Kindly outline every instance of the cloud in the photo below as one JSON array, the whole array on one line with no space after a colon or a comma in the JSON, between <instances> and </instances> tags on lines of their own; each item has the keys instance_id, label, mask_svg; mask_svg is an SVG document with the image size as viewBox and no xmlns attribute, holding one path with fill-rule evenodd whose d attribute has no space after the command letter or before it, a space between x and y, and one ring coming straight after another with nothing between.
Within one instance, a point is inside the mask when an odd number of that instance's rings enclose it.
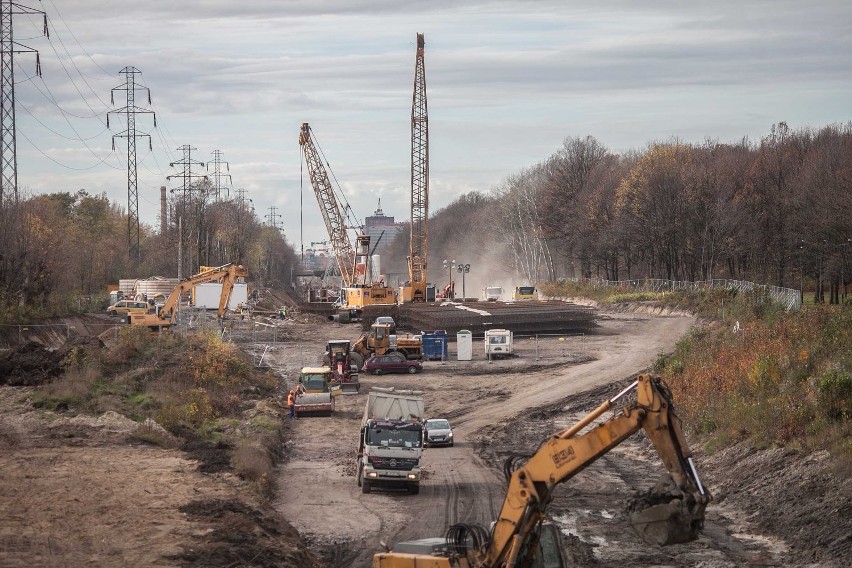
<instances>
[{"instance_id":1,"label":"cloud","mask_svg":"<svg viewBox=\"0 0 852 568\"><path fill-rule=\"evenodd\" d=\"M366 2L256 0L242 3L220 0L202 2L45 0L41 5L51 19L51 42L41 38L38 18L16 19L16 38L40 51L44 80L31 79L35 62L20 55L16 69L19 130L33 145L19 136L19 180L40 192L69 187L100 188L121 204L126 198L123 139L112 152L110 136L125 126L117 117L111 133L102 125L106 111L124 105L120 90L111 106L110 90L123 84L119 71L129 64L143 71L139 81L150 89L159 126L141 116L138 129L153 136L153 153L139 140L140 208L153 224L162 186L184 143L198 147L192 158L207 161L214 149L224 151L235 186L247 189L260 217L273 205L282 209L287 235L298 235L300 219L305 219L306 242L323 240L325 230L306 178L302 176L297 135L302 121L314 127L330 165L360 218L370 215L380 197L385 212L402 220L408 217L410 109L416 31L426 34L426 67L430 117L431 209L435 211L468 190L485 191L521 168L546 158L567 136L592 134L615 150L643 147L648 141L677 135L686 140L757 138L779 119L800 125L849 119L847 98L852 84L852 5L846 2L724 1L708 3L608 1L598 2L475 0L461 4L447 0L414 3L391 0Z\"/></svg>"}]
</instances>

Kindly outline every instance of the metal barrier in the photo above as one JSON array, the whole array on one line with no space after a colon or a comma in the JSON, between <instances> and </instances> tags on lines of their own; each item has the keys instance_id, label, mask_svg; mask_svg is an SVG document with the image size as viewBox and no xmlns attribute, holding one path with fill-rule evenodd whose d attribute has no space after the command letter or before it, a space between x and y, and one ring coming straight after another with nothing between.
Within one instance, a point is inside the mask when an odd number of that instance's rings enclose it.
<instances>
[{"instance_id":1,"label":"metal barrier","mask_svg":"<svg viewBox=\"0 0 852 568\"><path fill-rule=\"evenodd\" d=\"M762 293L771 301L783 305L787 311L799 310L801 306L801 290L758 284L746 281L727 279L715 279L693 282L662 279L641 279L613 281L600 279L587 279L571 278L566 280L592 285L594 287L615 287L626 290L644 290L658 292L688 289L718 288L734 290L739 292Z\"/></svg>"}]
</instances>

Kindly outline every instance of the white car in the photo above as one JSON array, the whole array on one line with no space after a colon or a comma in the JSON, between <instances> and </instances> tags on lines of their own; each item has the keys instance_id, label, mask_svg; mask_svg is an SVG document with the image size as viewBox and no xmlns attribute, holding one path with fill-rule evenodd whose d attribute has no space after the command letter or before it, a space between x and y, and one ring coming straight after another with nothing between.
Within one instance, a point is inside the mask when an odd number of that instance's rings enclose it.
<instances>
[{"instance_id":1,"label":"white car","mask_svg":"<svg viewBox=\"0 0 852 568\"><path fill-rule=\"evenodd\" d=\"M436 446L441 445L454 446L454 441L452 428L447 419L429 419L425 421L425 446Z\"/></svg>"}]
</instances>

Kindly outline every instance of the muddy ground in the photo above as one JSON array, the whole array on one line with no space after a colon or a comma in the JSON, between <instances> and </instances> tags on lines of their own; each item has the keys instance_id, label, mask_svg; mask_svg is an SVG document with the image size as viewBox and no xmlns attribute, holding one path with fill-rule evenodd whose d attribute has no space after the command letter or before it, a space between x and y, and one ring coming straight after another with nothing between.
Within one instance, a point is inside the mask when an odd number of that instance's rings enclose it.
<instances>
[{"instance_id":1,"label":"muddy ground","mask_svg":"<svg viewBox=\"0 0 852 568\"><path fill-rule=\"evenodd\" d=\"M354 481L354 453L365 395L340 397L333 417L296 420L285 424L284 462L278 469L278 493L272 504L261 502L227 467L221 452L199 446L169 449L142 444L132 434L137 425L114 412L100 417L71 417L35 410L28 404L28 387L0 386L0 566L304 566L355 567L368 566L380 544L440 535L454 522L476 522L487 526L496 516L505 494L500 466L507 454L532 451L545 438L620 390L620 386L671 347L694 324L693 318L614 313L601 319L600 334L583 338L544 338L541 344L521 340L519 358L488 363L479 352L473 362L427 362L421 375L362 376L364 392L372 386L415 386L425 391L427 413L451 418L459 442L452 448L429 448L424 455L425 478L419 495L378 491L364 496ZM634 490L653 484L663 467L640 433L561 487L549 512L562 529L567 554L578 565L617 566L845 566L852 555L852 492L848 475L833 470L826 454L803 454L782 448L759 451L741 445L707 457L698 445L697 466L716 499L708 509L705 532L697 542L661 549L643 544L628 527L621 511ZM327 339L356 338L356 327L305 319L286 321L282 343L245 345L257 362L274 367L285 386L292 385L301 366L316 364Z\"/></svg>"},{"instance_id":2,"label":"muddy ground","mask_svg":"<svg viewBox=\"0 0 852 568\"><path fill-rule=\"evenodd\" d=\"M694 322L694 318L614 313L602 318L600 332L569 349L540 349L547 355L539 359L532 345L521 342L521 355L513 360L486 362L480 354L474 362L428 362L419 375L361 376L363 391L375 386L417 387L425 392L427 415L449 417L455 428L457 444L450 448L429 448L424 454L425 477L419 495L377 490L364 496L355 482L354 454L365 396L337 397L337 410L331 418L305 418L294 422L287 450L287 460L280 470L280 491L275 506L294 525L327 567L369 567L371 556L382 544L442 535L454 523L478 523L487 526L496 516L505 494L500 468L507 454L532 451L550 434L569 425L620 390L634 374L647 368L660 353L669 351ZM847 478L831 472L827 455L803 455L787 451L756 451L742 445L708 458L698 449L697 461L703 478L717 498L708 510L704 533L696 542L663 548L649 546L633 534L622 511L629 496L655 483L664 469L644 435L639 433L561 487L549 513L562 530L567 555L577 565L620 566L845 566L850 555L852 489ZM268 355L270 363L292 382L300 366L316 363L315 354L320 352L328 333L311 341L282 346Z\"/></svg>"}]
</instances>

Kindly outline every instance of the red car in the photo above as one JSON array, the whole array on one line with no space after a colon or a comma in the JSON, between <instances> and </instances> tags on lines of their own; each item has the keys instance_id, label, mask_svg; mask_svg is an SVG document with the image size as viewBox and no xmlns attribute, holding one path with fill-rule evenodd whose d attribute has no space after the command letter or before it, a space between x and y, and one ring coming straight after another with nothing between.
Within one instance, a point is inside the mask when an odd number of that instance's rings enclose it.
<instances>
[{"instance_id":1,"label":"red car","mask_svg":"<svg viewBox=\"0 0 852 568\"><path fill-rule=\"evenodd\" d=\"M408 373L413 374L422 371L422 363L417 360L409 360L402 353L397 352L393 352L383 355L372 355L364 364L363 371L376 375L391 373Z\"/></svg>"}]
</instances>

